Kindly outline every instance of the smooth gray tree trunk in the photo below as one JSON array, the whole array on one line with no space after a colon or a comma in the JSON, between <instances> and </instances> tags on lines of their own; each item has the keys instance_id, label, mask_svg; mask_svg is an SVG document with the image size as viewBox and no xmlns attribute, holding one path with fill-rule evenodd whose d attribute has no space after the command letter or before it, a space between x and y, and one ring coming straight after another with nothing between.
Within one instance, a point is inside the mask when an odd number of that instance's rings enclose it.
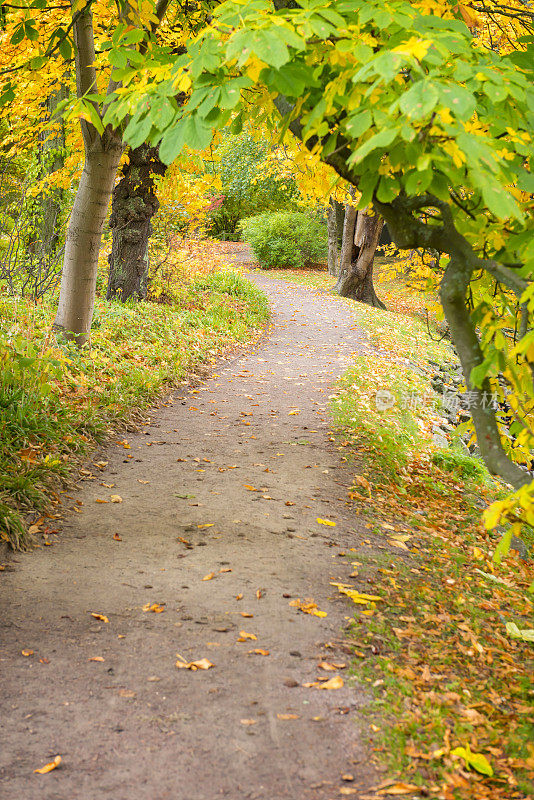
<instances>
[{"instance_id":1,"label":"smooth gray tree trunk","mask_svg":"<svg viewBox=\"0 0 534 800\"><path fill-rule=\"evenodd\" d=\"M337 276L338 272L338 234L336 208L333 200L331 199L329 203L327 214L328 251L328 270L331 275Z\"/></svg>"}]
</instances>

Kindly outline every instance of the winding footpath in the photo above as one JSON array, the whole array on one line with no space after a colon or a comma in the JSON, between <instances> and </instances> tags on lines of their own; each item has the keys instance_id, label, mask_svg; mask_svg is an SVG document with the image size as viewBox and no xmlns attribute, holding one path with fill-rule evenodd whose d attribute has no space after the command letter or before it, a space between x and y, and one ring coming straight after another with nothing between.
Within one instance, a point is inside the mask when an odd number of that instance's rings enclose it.
<instances>
[{"instance_id":1,"label":"winding footpath","mask_svg":"<svg viewBox=\"0 0 534 800\"><path fill-rule=\"evenodd\" d=\"M349 303L335 302L310 290L254 272L250 278L269 295L273 310L272 327L257 345L232 360L220 362L213 376L195 388L187 386L150 414L150 422L97 455L72 499L79 513L66 513L57 545L16 556L0 576L2 607L0 611L0 799L19 800L339 800L350 787L356 800L378 781L363 740L371 720L362 713L369 699L345 669L321 671L319 662L350 663L341 631L351 614L350 604L329 582L349 580L350 562L338 555L354 547L354 559L368 531L346 503L351 476L329 437L328 397L336 380L364 344ZM293 602L311 597L326 617L303 613ZM32 771L61 754L61 767L43 776ZM317 678L343 677L344 687L323 691ZM208 669L176 668L175 663L206 660L215 665Z\"/></svg>"}]
</instances>

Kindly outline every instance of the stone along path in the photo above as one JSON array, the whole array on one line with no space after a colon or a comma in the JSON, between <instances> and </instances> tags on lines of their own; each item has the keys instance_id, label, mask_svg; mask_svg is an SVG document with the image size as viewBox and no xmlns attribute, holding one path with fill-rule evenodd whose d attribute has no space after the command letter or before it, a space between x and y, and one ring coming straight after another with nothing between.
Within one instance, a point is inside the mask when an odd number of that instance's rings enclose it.
<instances>
[{"instance_id":1,"label":"stone along path","mask_svg":"<svg viewBox=\"0 0 534 800\"><path fill-rule=\"evenodd\" d=\"M74 497L79 513L67 513L58 545L17 556L0 576L2 597L1 626L0 797L4 800L217 800L338 800L342 786L356 797L378 778L372 774L361 738L370 721L360 713L367 700L360 687L351 683L347 669L323 672L318 662L348 662L341 630L352 610L329 582L348 579L349 561L338 557L343 548L358 547L366 529L345 504L350 477L329 438L326 408L333 383L363 345L348 304L333 302L308 290L255 273L250 278L269 294L273 309L273 327L256 347L225 363L207 381L152 413L150 422L124 444L111 443ZM326 618L303 613L291 601L312 597ZM175 662L206 659L215 664L207 670L178 669ZM317 677L343 676L343 688L321 691ZM32 771L61 754L61 767L43 776ZM336 527L319 524L316 518L332 520ZM342 782L347 772L355 781Z\"/></svg>"}]
</instances>

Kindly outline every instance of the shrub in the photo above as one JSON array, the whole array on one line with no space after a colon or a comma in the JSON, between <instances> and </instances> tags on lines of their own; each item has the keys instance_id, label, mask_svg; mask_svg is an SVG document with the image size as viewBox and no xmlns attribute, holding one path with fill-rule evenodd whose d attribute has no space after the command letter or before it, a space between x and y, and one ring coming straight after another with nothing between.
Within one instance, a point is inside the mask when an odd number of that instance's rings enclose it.
<instances>
[{"instance_id":1,"label":"shrub","mask_svg":"<svg viewBox=\"0 0 534 800\"><path fill-rule=\"evenodd\" d=\"M303 268L326 257L327 249L326 226L318 220L300 212L278 212L262 214L242 221L243 239L250 244L261 267L265 269L278 268Z\"/></svg>"}]
</instances>

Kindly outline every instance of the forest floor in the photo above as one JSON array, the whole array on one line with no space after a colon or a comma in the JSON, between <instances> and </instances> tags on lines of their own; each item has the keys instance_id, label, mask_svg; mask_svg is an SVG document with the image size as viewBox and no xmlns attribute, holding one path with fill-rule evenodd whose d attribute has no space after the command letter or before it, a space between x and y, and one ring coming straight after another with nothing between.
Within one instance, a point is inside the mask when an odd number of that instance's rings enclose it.
<instances>
[{"instance_id":1,"label":"forest floor","mask_svg":"<svg viewBox=\"0 0 534 800\"><path fill-rule=\"evenodd\" d=\"M360 715L370 696L347 675L347 647L341 632L349 617L349 602L330 582L347 582L351 562L338 556L368 548L373 537L346 502L352 476L330 434L326 409L331 386L363 345L349 304L328 301L309 290L256 274L251 279L270 296L274 316L269 332L255 348L220 366L210 378L161 404L138 432L100 451L82 473L83 483L73 497L73 511L65 516L57 545L14 557L2 575L2 706L0 722L4 744L0 756L0 797L34 800L142 800L212 800L217 799L314 800L363 795L382 781L363 741L364 718ZM44 775L33 771L61 755L60 767Z\"/></svg>"}]
</instances>

